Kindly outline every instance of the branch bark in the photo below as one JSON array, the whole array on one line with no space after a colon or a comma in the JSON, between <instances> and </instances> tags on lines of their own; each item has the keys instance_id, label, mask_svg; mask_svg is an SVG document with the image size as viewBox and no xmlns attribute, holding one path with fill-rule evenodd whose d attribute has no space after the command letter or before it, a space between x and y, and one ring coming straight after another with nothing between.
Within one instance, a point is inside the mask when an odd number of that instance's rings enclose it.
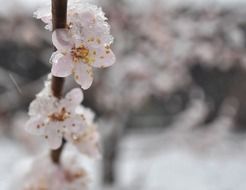
<instances>
[{"instance_id":1,"label":"branch bark","mask_svg":"<svg viewBox=\"0 0 246 190\"><path fill-rule=\"evenodd\" d=\"M67 22L67 1L69 0L52 0L52 18L53 30L61 28L66 28ZM63 78L53 76L52 79L52 86L51 86L53 94L55 97L60 98L62 97L62 90L64 85L65 79ZM62 144L60 148L56 150L52 150L51 153L51 158L54 163L59 164L62 151L65 144L65 141L64 138Z\"/></svg>"}]
</instances>

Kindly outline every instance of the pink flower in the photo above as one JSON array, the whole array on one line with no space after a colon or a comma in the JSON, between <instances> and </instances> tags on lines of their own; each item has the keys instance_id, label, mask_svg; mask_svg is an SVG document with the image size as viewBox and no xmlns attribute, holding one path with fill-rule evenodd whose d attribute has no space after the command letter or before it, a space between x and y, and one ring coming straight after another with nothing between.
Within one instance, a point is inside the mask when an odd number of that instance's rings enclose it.
<instances>
[{"instance_id":1,"label":"pink flower","mask_svg":"<svg viewBox=\"0 0 246 190\"><path fill-rule=\"evenodd\" d=\"M75 40L69 30L65 29L59 29L54 31L52 37L53 42L58 51L54 52L51 58L52 68L52 75L59 77L66 77L72 74L78 84L80 84L83 89L87 89L91 86L93 79L93 74L92 67L102 68L111 66L115 61L115 57L109 46L102 44L101 38L97 37L92 37L92 35L88 35L85 39L86 40L78 39Z\"/></svg>"},{"instance_id":2,"label":"pink flower","mask_svg":"<svg viewBox=\"0 0 246 190\"><path fill-rule=\"evenodd\" d=\"M34 101L30 104L29 111L30 118L26 124L26 129L31 133L37 135L43 136L48 143L51 149L55 149L59 148L62 142L62 139L67 132L68 134L70 130L76 128L77 131L82 131L86 125L85 117L76 113L76 108L79 106L83 99L83 92L79 89L74 89L69 92L66 97L60 100L52 96L50 89L50 82L47 82L44 90L39 93Z\"/></svg>"},{"instance_id":3,"label":"pink flower","mask_svg":"<svg viewBox=\"0 0 246 190\"><path fill-rule=\"evenodd\" d=\"M70 139L71 143L72 141L73 143L79 151L80 152L93 158L100 158L101 156L99 145L99 134L95 127L87 127L82 133L78 133L73 136L69 138L69 137L66 139Z\"/></svg>"},{"instance_id":4,"label":"pink flower","mask_svg":"<svg viewBox=\"0 0 246 190\"><path fill-rule=\"evenodd\" d=\"M45 155L37 159L33 162L30 170L23 179L21 183L22 188L18 187L18 189L27 190L80 190L84 190L88 189L88 187L90 180L87 173L83 168L79 161L79 157L72 155L66 156L66 158L62 159L60 166L55 164L49 159L49 155Z\"/></svg>"},{"instance_id":5,"label":"pink flower","mask_svg":"<svg viewBox=\"0 0 246 190\"><path fill-rule=\"evenodd\" d=\"M76 131L76 129L70 130L70 133L66 133L66 139L73 144L77 148L79 152L93 158L97 158L97 159L101 157L100 149L99 144L100 146L100 136L98 132L94 122L93 123L94 118L94 114L89 108L85 108L81 106L76 110L78 114L79 113L84 115L86 123L87 128L86 126L83 131Z\"/></svg>"},{"instance_id":6,"label":"pink flower","mask_svg":"<svg viewBox=\"0 0 246 190\"><path fill-rule=\"evenodd\" d=\"M61 99L58 99L53 96L51 92L51 82L47 81L45 84L45 88L39 93L34 101L30 104L29 111L30 119L27 121L26 126L27 131L35 135L41 136L47 141L50 148L55 149L59 148L62 142L62 138L64 138L69 142L73 144L81 153L87 155L91 157L96 158L100 157L99 146L99 134L96 126L94 122L94 114L91 110L80 105L83 99L83 94L81 89L76 88L67 93L65 97Z\"/></svg>"},{"instance_id":7,"label":"pink flower","mask_svg":"<svg viewBox=\"0 0 246 190\"><path fill-rule=\"evenodd\" d=\"M52 41L57 50L51 57L50 61L52 64L52 75L59 77L66 77L72 74L77 82L83 89L87 89L91 86L93 79L93 74L92 67L103 68L113 65L115 61L115 56L110 48L114 38L110 34L110 27L106 21L107 20L102 10L96 6L86 3L73 1L68 5L67 20L68 25L66 29L59 29L54 31L52 35ZM47 24L46 28L51 29L52 27L50 6L44 9L41 9L35 12L35 16Z\"/></svg>"}]
</instances>

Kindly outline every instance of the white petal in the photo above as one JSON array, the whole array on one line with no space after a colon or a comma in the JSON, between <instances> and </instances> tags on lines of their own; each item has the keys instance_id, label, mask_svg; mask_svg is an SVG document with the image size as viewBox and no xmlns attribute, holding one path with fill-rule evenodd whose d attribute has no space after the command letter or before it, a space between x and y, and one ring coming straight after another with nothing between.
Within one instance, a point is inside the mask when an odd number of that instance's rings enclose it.
<instances>
[{"instance_id":1,"label":"white petal","mask_svg":"<svg viewBox=\"0 0 246 190\"><path fill-rule=\"evenodd\" d=\"M69 55L64 55L58 52L54 52L51 57L50 61L52 64L52 68L51 72L54 76L59 77L65 77L69 76L72 72L73 65L71 56Z\"/></svg>"},{"instance_id":2,"label":"white petal","mask_svg":"<svg viewBox=\"0 0 246 190\"><path fill-rule=\"evenodd\" d=\"M27 122L25 126L26 131L27 131L32 134L37 135L43 135L45 131L45 129L44 118L40 116L35 116L37 117L31 117Z\"/></svg>"},{"instance_id":3,"label":"white petal","mask_svg":"<svg viewBox=\"0 0 246 190\"><path fill-rule=\"evenodd\" d=\"M108 67L114 64L116 60L115 56L111 49L103 47L99 47L101 48L96 48L92 50L89 50L95 53L96 54L95 57L95 61L92 65L93 67L97 67L104 68Z\"/></svg>"},{"instance_id":4,"label":"white petal","mask_svg":"<svg viewBox=\"0 0 246 190\"><path fill-rule=\"evenodd\" d=\"M44 136L47 141L50 148L52 149L56 149L60 147L62 143L62 122L49 122L47 125L46 132L45 136Z\"/></svg>"},{"instance_id":5,"label":"white petal","mask_svg":"<svg viewBox=\"0 0 246 190\"><path fill-rule=\"evenodd\" d=\"M34 116L41 115L45 117L46 116L53 112L54 112L54 104L56 100L54 97L47 97L43 96L39 97L39 96L32 102L31 103L29 107L29 112L28 112L30 116Z\"/></svg>"},{"instance_id":6,"label":"white petal","mask_svg":"<svg viewBox=\"0 0 246 190\"><path fill-rule=\"evenodd\" d=\"M83 100L84 96L82 90L79 88L74 88L76 89L72 89L69 93L68 92L65 98L72 104L75 105L79 105Z\"/></svg>"},{"instance_id":7,"label":"white petal","mask_svg":"<svg viewBox=\"0 0 246 190\"><path fill-rule=\"evenodd\" d=\"M81 115L83 115L85 119L87 124L92 125L94 121L95 117L95 113L89 108L87 108L82 105L81 105L77 107L76 108L75 113Z\"/></svg>"},{"instance_id":8,"label":"white petal","mask_svg":"<svg viewBox=\"0 0 246 190\"><path fill-rule=\"evenodd\" d=\"M84 26L84 27L88 26L87 27L94 24L95 22L95 18L96 20L95 14L93 14L93 12L86 10L87 11L83 11L79 16L80 19L83 18L83 22L81 22L78 18L78 21L80 21L80 25Z\"/></svg>"},{"instance_id":9,"label":"white petal","mask_svg":"<svg viewBox=\"0 0 246 190\"><path fill-rule=\"evenodd\" d=\"M95 158L100 158L99 141L99 133L94 129L90 127L90 128L87 129L87 131L81 134L81 138L80 141L74 142L75 145L80 152L90 157Z\"/></svg>"},{"instance_id":10,"label":"white petal","mask_svg":"<svg viewBox=\"0 0 246 190\"><path fill-rule=\"evenodd\" d=\"M95 43L92 45L97 46L101 44L105 45L109 45L113 42L113 38L110 34L110 27L109 25L105 20L104 14L101 15L101 17L98 13L98 11L96 14L91 12L90 14L92 14L91 17L88 13L84 13L83 17L81 14L83 21L85 17L85 24L86 25L82 24L83 30L83 35L85 38L87 40L91 38L100 39L100 43ZM81 20L80 18L79 22ZM79 23L78 20L77 23ZM91 42L93 43L92 40ZM96 42L95 40L94 42Z\"/></svg>"},{"instance_id":11,"label":"white petal","mask_svg":"<svg viewBox=\"0 0 246 190\"><path fill-rule=\"evenodd\" d=\"M75 63L74 76L74 77L76 81L81 87L83 89L88 89L91 85L93 81L93 74L92 67L86 64L82 63L77 63L76 65Z\"/></svg>"},{"instance_id":12,"label":"white petal","mask_svg":"<svg viewBox=\"0 0 246 190\"><path fill-rule=\"evenodd\" d=\"M52 41L54 45L57 49L59 51L63 53L69 52L73 45L73 42L71 37L70 37L67 29L56 29L52 34Z\"/></svg>"},{"instance_id":13,"label":"white petal","mask_svg":"<svg viewBox=\"0 0 246 190\"><path fill-rule=\"evenodd\" d=\"M64 126L67 128L65 128L66 132L65 135L67 139L67 140L72 141L72 136L70 135L74 134L78 134L81 133L85 129L87 125L85 121L85 118L81 115L74 115L74 116L68 119L64 122Z\"/></svg>"}]
</instances>

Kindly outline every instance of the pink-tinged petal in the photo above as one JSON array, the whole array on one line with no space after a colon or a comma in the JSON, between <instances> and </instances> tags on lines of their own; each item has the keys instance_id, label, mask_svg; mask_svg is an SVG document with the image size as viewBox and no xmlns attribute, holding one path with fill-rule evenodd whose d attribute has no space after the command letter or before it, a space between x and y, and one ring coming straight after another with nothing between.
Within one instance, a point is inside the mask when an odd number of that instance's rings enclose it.
<instances>
[{"instance_id":1,"label":"pink-tinged petal","mask_svg":"<svg viewBox=\"0 0 246 190\"><path fill-rule=\"evenodd\" d=\"M68 103L75 105L79 105L83 100L84 96L82 90L79 88L74 88L76 89L72 89L69 93L68 92L65 98L70 102Z\"/></svg>"},{"instance_id":2,"label":"pink-tinged petal","mask_svg":"<svg viewBox=\"0 0 246 190\"><path fill-rule=\"evenodd\" d=\"M100 158L100 154L99 139L100 138L99 134L93 127L89 127L84 133L81 133L77 141L72 142L81 153L93 158Z\"/></svg>"},{"instance_id":3,"label":"pink-tinged petal","mask_svg":"<svg viewBox=\"0 0 246 190\"><path fill-rule=\"evenodd\" d=\"M84 28L84 40L88 43L93 47L98 47L112 44L112 43L114 39L112 35L110 35L110 28L108 24L104 23L98 23L97 25L93 25L93 28ZM96 40L91 40L91 39L95 39Z\"/></svg>"},{"instance_id":4,"label":"pink-tinged petal","mask_svg":"<svg viewBox=\"0 0 246 190\"><path fill-rule=\"evenodd\" d=\"M80 17L83 18L84 23L83 21L82 25L85 29L86 27L91 28L96 24L96 15L89 11L86 11L82 13Z\"/></svg>"},{"instance_id":5,"label":"pink-tinged petal","mask_svg":"<svg viewBox=\"0 0 246 190\"><path fill-rule=\"evenodd\" d=\"M49 122L47 125L46 132L44 136L47 141L48 144L51 149L57 149L61 146L62 142L62 138L63 136L61 127L62 123L60 122Z\"/></svg>"},{"instance_id":6,"label":"pink-tinged petal","mask_svg":"<svg viewBox=\"0 0 246 190\"><path fill-rule=\"evenodd\" d=\"M67 29L56 29L52 34L52 41L54 45L57 49L59 51L63 53L66 53L71 51L69 50L73 47L73 43L72 38L71 38Z\"/></svg>"},{"instance_id":7,"label":"pink-tinged petal","mask_svg":"<svg viewBox=\"0 0 246 190\"><path fill-rule=\"evenodd\" d=\"M60 99L60 104L61 110L64 106L65 107L67 112L68 112L72 115L75 114L76 108L77 107L79 106L83 99L83 93L81 89L80 88L76 88L72 90L68 93L67 94L65 98L61 100Z\"/></svg>"},{"instance_id":8,"label":"pink-tinged petal","mask_svg":"<svg viewBox=\"0 0 246 190\"><path fill-rule=\"evenodd\" d=\"M93 79L93 74L92 67L89 65L82 63L77 63L76 65L75 63L74 74L73 72L75 80L79 85L80 85L82 89L87 89L92 85Z\"/></svg>"},{"instance_id":9,"label":"pink-tinged petal","mask_svg":"<svg viewBox=\"0 0 246 190\"><path fill-rule=\"evenodd\" d=\"M67 141L72 142L77 140L79 136L77 135L80 134L85 130L85 129L87 125L85 120L83 116L84 115L76 115L66 120L64 124L65 128L65 137Z\"/></svg>"},{"instance_id":10,"label":"pink-tinged petal","mask_svg":"<svg viewBox=\"0 0 246 190\"><path fill-rule=\"evenodd\" d=\"M27 131L32 134L37 135L43 135L45 132L45 127L46 129L44 122L44 118L40 116L35 116L37 117L31 117L27 122L25 126L26 131Z\"/></svg>"},{"instance_id":11,"label":"pink-tinged petal","mask_svg":"<svg viewBox=\"0 0 246 190\"><path fill-rule=\"evenodd\" d=\"M65 55L61 54L58 52L54 52L51 57L50 61L52 64L52 68L51 72L54 76L59 77L65 77L69 76L72 72L73 65L71 56L69 55Z\"/></svg>"},{"instance_id":12,"label":"pink-tinged petal","mask_svg":"<svg viewBox=\"0 0 246 190\"><path fill-rule=\"evenodd\" d=\"M56 100L55 98L43 97L38 97L33 101L32 101L29 107L29 112L28 112L30 116L44 115L42 116L44 116L49 114L53 112L54 111L54 107L53 105Z\"/></svg>"},{"instance_id":13,"label":"pink-tinged petal","mask_svg":"<svg viewBox=\"0 0 246 190\"><path fill-rule=\"evenodd\" d=\"M101 48L96 48L91 50L92 54L96 54L94 55L95 57L95 62L92 63L92 65L93 67L104 68L111 66L115 63L116 59L114 54L110 48L100 47Z\"/></svg>"},{"instance_id":14,"label":"pink-tinged petal","mask_svg":"<svg viewBox=\"0 0 246 190\"><path fill-rule=\"evenodd\" d=\"M83 115L85 119L87 124L89 125L93 125L95 117L95 113L89 108L83 107L85 106L79 105L81 106L77 106L75 112L75 113L79 115Z\"/></svg>"}]
</instances>

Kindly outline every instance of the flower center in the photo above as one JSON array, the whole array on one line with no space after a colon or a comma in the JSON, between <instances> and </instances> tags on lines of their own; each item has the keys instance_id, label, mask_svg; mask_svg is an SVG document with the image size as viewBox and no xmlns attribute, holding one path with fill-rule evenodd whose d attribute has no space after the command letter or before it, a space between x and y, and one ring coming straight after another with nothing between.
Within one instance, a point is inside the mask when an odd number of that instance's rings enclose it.
<instances>
[{"instance_id":1,"label":"flower center","mask_svg":"<svg viewBox=\"0 0 246 190\"><path fill-rule=\"evenodd\" d=\"M64 173L65 175L65 179L69 182L74 182L74 181L87 176L87 174L85 170L81 169L77 170L79 171L74 171L73 173L69 171L65 170Z\"/></svg>"},{"instance_id":2,"label":"flower center","mask_svg":"<svg viewBox=\"0 0 246 190\"><path fill-rule=\"evenodd\" d=\"M87 49L83 44L78 47L73 47L71 50L71 55L73 59L73 62L76 63L81 62L81 61L87 64L90 64L94 62L93 60L95 60L90 56L90 52L89 49Z\"/></svg>"},{"instance_id":3,"label":"flower center","mask_svg":"<svg viewBox=\"0 0 246 190\"><path fill-rule=\"evenodd\" d=\"M52 114L48 116L51 121L60 121L61 122L67 119L68 117L69 119L69 114L64 107L63 107L60 112L57 112Z\"/></svg>"}]
</instances>

